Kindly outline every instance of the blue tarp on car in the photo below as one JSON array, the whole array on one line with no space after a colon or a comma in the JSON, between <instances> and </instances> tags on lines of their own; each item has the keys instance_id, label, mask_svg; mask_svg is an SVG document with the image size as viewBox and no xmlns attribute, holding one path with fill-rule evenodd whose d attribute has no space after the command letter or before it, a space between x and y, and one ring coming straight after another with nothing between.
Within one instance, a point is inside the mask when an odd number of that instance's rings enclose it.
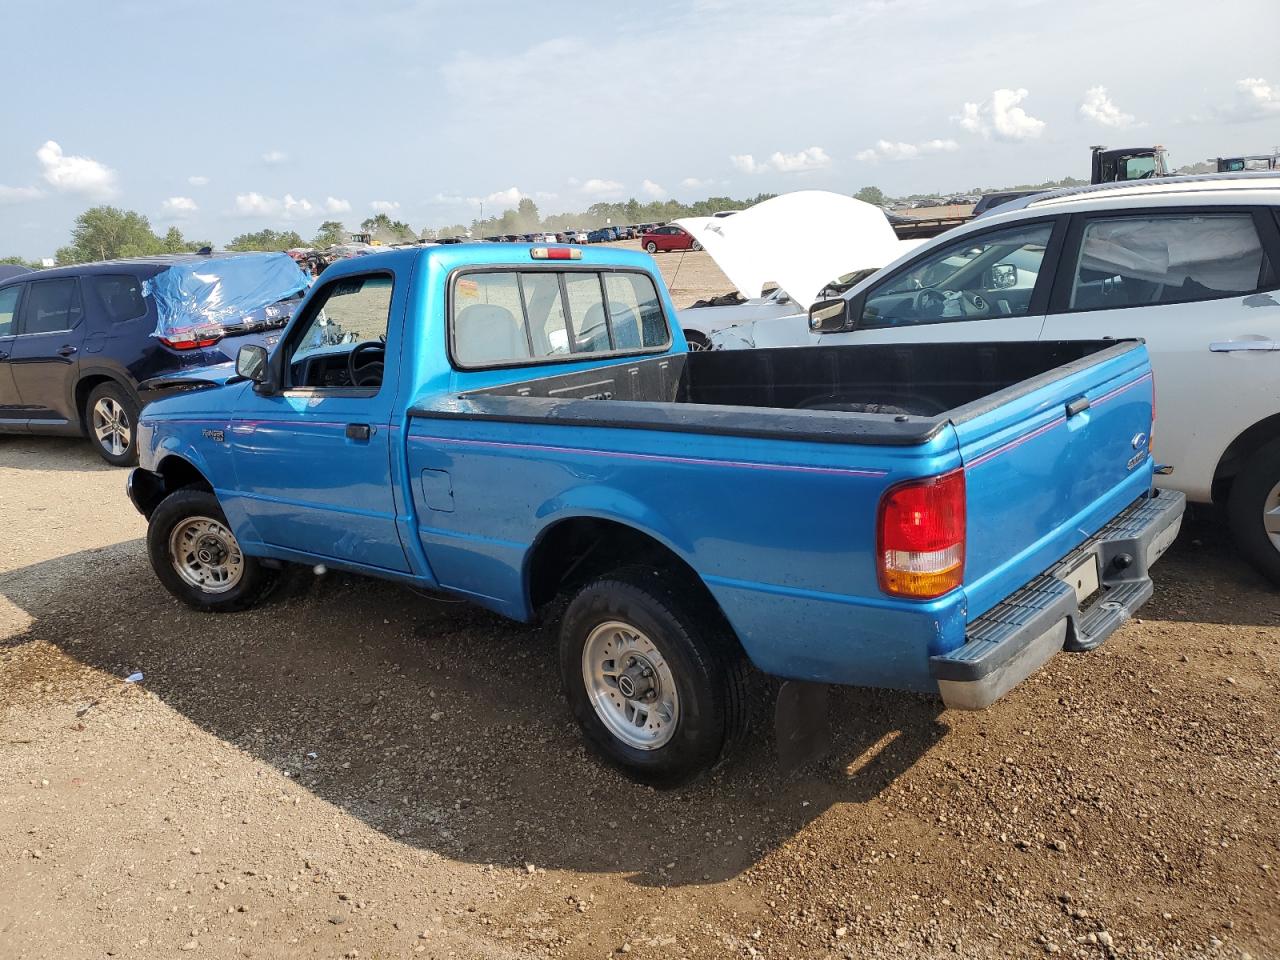
<instances>
[{"instance_id":1,"label":"blue tarp on car","mask_svg":"<svg viewBox=\"0 0 1280 960\"><path fill-rule=\"evenodd\" d=\"M310 279L286 253L241 253L176 263L144 283L143 294L155 297L158 321L154 336L168 340L188 340L201 331L221 331L232 326L277 326L292 314L297 300L280 303L308 289Z\"/></svg>"}]
</instances>

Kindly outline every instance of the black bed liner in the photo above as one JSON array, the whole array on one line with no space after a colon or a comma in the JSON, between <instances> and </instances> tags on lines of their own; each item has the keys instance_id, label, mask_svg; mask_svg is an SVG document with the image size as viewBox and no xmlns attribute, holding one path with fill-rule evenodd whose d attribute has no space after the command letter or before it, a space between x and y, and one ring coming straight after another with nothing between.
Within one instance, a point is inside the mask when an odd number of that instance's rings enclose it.
<instances>
[{"instance_id":1,"label":"black bed liner","mask_svg":"<svg viewBox=\"0 0 1280 960\"><path fill-rule=\"evenodd\" d=\"M844 345L702 352L645 358L441 397L409 408L410 416L655 430L842 443L913 445L929 440L947 423L959 423L1084 368L1139 347L1140 340L1093 340Z\"/></svg>"}]
</instances>

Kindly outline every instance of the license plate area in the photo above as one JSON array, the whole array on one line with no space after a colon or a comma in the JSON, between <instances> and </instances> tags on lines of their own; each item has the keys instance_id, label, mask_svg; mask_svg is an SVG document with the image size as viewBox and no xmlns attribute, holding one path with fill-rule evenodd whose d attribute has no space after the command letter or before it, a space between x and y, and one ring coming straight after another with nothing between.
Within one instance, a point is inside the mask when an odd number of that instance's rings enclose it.
<instances>
[{"instance_id":1,"label":"license plate area","mask_svg":"<svg viewBox=\"0 0 1280 960\"><path fill-rule=\"evenodd\" d=\"M1083 555L1067 561L1055 573L1056 577L1071 586L1076 595L1077 605L1082 606L1100 589L1100 576L1097 552L1091 551Z\"/></svg>"}]
</instances>

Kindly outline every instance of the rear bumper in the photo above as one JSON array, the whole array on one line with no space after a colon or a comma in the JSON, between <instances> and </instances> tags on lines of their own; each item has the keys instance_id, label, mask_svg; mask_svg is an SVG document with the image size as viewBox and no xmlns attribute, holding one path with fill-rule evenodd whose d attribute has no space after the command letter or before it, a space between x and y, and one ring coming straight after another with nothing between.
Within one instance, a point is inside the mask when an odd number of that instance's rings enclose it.
<instances>
[{"instance_id":1,"label":"rear bumper","mask_svg":"<svg viewBox=\"0 0 1280 960\"><path fill-rule=\"evenodd\" d=\"M1185 496L1179 492L1161 490L1134 503L1068 557L968 625L965 645L948 653L930 658L930 671L948 708L982 710L1029 676L1060 650L1083 651L1097 647L1146 602L1154 592L1149 569L1178 535L1185 506ZM1061 577L1092 554L1097 560L1099 590L1081 607L1074 587Z\"/></svg>"}]
</instances>

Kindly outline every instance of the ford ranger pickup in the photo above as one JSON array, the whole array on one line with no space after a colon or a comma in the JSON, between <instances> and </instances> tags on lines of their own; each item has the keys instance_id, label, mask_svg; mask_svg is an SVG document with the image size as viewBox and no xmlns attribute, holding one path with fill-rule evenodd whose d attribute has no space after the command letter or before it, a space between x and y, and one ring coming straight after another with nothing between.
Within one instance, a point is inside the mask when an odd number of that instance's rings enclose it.
<instances>
[{"instance_id":1,"label":"ford ranger pickup","mask_svg":"<svg viewBox=\"0 0 1280 960\"><path fill-rule=\"evenodd\" d=\"M1099 645L1152 594L1151 567L1179 531L1184 500L1178 492L1152 492L1152 374L1142 342L1103 340L841 346L689 353L653 259L616 248L463 244L383 253L333 265L310 291L273 350L246 345L235 363L186 374L142 413L129 496L149 521L148 550L157 577L179 600L204 611L238 611L263 599L286 563L372 575L461 597L523 623L558 615L560 669L567 699L590 745L631 777L660 787L684 783L715 764L746 731L753 679L762 673L790 680L934 692L953 708L984 709L1061 651L1087 651Z\"/></svg>"}]
</instances>

